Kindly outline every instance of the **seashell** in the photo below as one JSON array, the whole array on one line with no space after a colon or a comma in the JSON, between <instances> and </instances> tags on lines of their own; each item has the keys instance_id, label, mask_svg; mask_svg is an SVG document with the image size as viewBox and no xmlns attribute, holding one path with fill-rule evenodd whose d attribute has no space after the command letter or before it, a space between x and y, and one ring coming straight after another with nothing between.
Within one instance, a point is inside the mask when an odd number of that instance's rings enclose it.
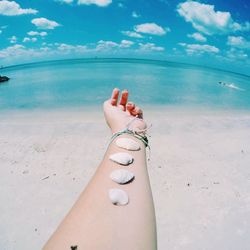
<instances>
[{"instance_id":1,"label":"seashell","mask_svg":"<svg viewBox=\"0 0 250 250\"><path fill-rule=\"evenodd\" d=\"M124 165L128 165L132 163L133 162L133 158L130 154L122 152L118 152L120 153L116 153L109 156L109 159L119 164Z\"/></svg>"},{"instance_id":2,"label":"seashell","mask_svg":"<svg viewBox=\"0 0 250 250\"><path fill-rule=\"evenodd\" d=\"M134 140L129 138L118 138L115 143L118 147L123 148L127 150L135 151L140 150L140 144Z\"/></svg>"},{"instance_id":3,"label":"seashell","mask_svg":"<svg viewBox=\"0 0 250 250\"><path fill-rule=\"evenodd\" d=\"M129 200L128 196L126 192L120 189L110 189L109 192L109 197L111 201L114 205L124 205L128 204Z\"/></svg>"},{"instance_id":4,"label":"seashell","mask_svg":"<svg viewBox=\"0 0 250 250\"><path fill-rule=\"evenodd\" d=\"M134 179L134 174L131 172L127 170L123 169L119 169L112 171L110 175L110 178L115 182L119 184L125 184L129 182L133 179Z\"/></svg>"}]
</instances>

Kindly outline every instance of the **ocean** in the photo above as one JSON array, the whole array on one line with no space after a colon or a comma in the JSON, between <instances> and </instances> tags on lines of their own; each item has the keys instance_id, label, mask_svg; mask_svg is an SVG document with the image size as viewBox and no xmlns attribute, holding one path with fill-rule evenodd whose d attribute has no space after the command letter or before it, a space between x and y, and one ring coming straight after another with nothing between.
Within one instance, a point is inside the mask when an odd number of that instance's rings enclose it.
<instances>
[{"instance_id":1,"label":"ocean","mask_svg":"<svg viewBox=\"0 0 250 250\"><path fill-rule=\"evenodd\" d=\"M10 81L0 84L0 111L26 109L44 109L77 108L85 106L100 107L105 99L109 98L111 92L114 87L121 89L128 89L130 92L130 99L142 106L160 106L184 108L197 108L225 110L235 109L238 110L250 110L250 76L209 68L179 63L153 60L131 59L74 59L68 60L51 61L13 66L0 69L0 74L10 76Z\"/></svg>"}]
</instances>

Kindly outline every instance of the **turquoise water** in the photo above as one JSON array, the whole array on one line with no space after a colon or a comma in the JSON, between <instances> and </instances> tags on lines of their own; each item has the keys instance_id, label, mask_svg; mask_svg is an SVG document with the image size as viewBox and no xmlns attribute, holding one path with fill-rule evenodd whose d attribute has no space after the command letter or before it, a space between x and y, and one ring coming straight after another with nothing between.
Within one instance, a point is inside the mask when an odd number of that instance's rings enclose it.
<instances>
[{"instance_id":1,"label":"turquoise water","mask_svg":"<svg viewBox=\"0 0 250 250\"><path fill-rule=\"evenodd\" d=\"M184 107L193 107L219 109L239 109L250 110L250 77L229 72L183 64L160 61L128 59L77 59L73 60L68 60L47 62L14 66L0 70L0 74L9 76L12 79L8 82L0 85L0 110L21 109L31 109L76 108L84 105L99 106L110 94L112 88L116 87L130 90L132 99L141 105L154 105ZM219 81L227 83L233 83L238 89L220 85Z\"/></svg>"}]
</instances>

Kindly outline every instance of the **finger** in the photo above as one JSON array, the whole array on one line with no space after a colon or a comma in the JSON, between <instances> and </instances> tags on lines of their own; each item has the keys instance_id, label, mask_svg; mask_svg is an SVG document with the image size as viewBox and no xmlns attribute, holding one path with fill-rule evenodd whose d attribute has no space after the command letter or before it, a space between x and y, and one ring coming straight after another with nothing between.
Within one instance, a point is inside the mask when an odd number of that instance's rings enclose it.
<instances>
[{"instance_id":1,"label":"finger","mask_svg":"<svg viewBox=\"0 0 250 250\"><path fill-rule=\"evenodd\" d=\"M119 93L119 89L118 88L114 88L111 96L111 105L116 106L118 101Z\"/></svg>"},{"instance_id":2,"label":"finger","mask_svg":"<svg viewBox=\"0 0 250 250\"><path fill-rule=\"evenodd\" d=\"M126 109L129 111L133 110L135 108L135 104L132 102L128 102L126 106Z\"/></svg>"},{"instance_id":3,"label":"finger","mask_svg":"<svg viewBox=\"0 0 250 250\"><path fill-rule=\"evenodd\" d=\"M143 118L143 112L139 107L135 107L131 112L132 115L137 116L139 117L137 118Z\"/></svg>"},{"instance_id":4,"label":"finger","mask_svg":"<svg viewBox=\"0 0 250 250\"><path fill-rule=\"evenodd\" d=\"M121 106L123 106L123 109L126 110L126 106L128 98L128 91L127 90L123 90L122 93L120 103Z\"/></svg>"}]
</instances>

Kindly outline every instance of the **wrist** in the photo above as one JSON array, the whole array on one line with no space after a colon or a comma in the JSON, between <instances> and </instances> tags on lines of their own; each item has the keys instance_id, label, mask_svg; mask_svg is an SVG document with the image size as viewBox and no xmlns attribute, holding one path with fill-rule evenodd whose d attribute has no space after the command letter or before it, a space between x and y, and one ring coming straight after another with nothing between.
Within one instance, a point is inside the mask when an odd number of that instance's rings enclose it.
<instances>
[{"instance_id":1,"label":"wrist","mask_svg":"<svg viewBox=\"0 0 250 250\"><path fill-rule=\"evenodd\" d=\"M148 139L144 132L142 132L140 133L126 128L126 129L121 130L116 132L112 135L110 143L115 140L115 139L119 137L119 138L124 137L129 137L141 142L145 147L149 147L149 144Z\"/></svg>"}]
</instances>

